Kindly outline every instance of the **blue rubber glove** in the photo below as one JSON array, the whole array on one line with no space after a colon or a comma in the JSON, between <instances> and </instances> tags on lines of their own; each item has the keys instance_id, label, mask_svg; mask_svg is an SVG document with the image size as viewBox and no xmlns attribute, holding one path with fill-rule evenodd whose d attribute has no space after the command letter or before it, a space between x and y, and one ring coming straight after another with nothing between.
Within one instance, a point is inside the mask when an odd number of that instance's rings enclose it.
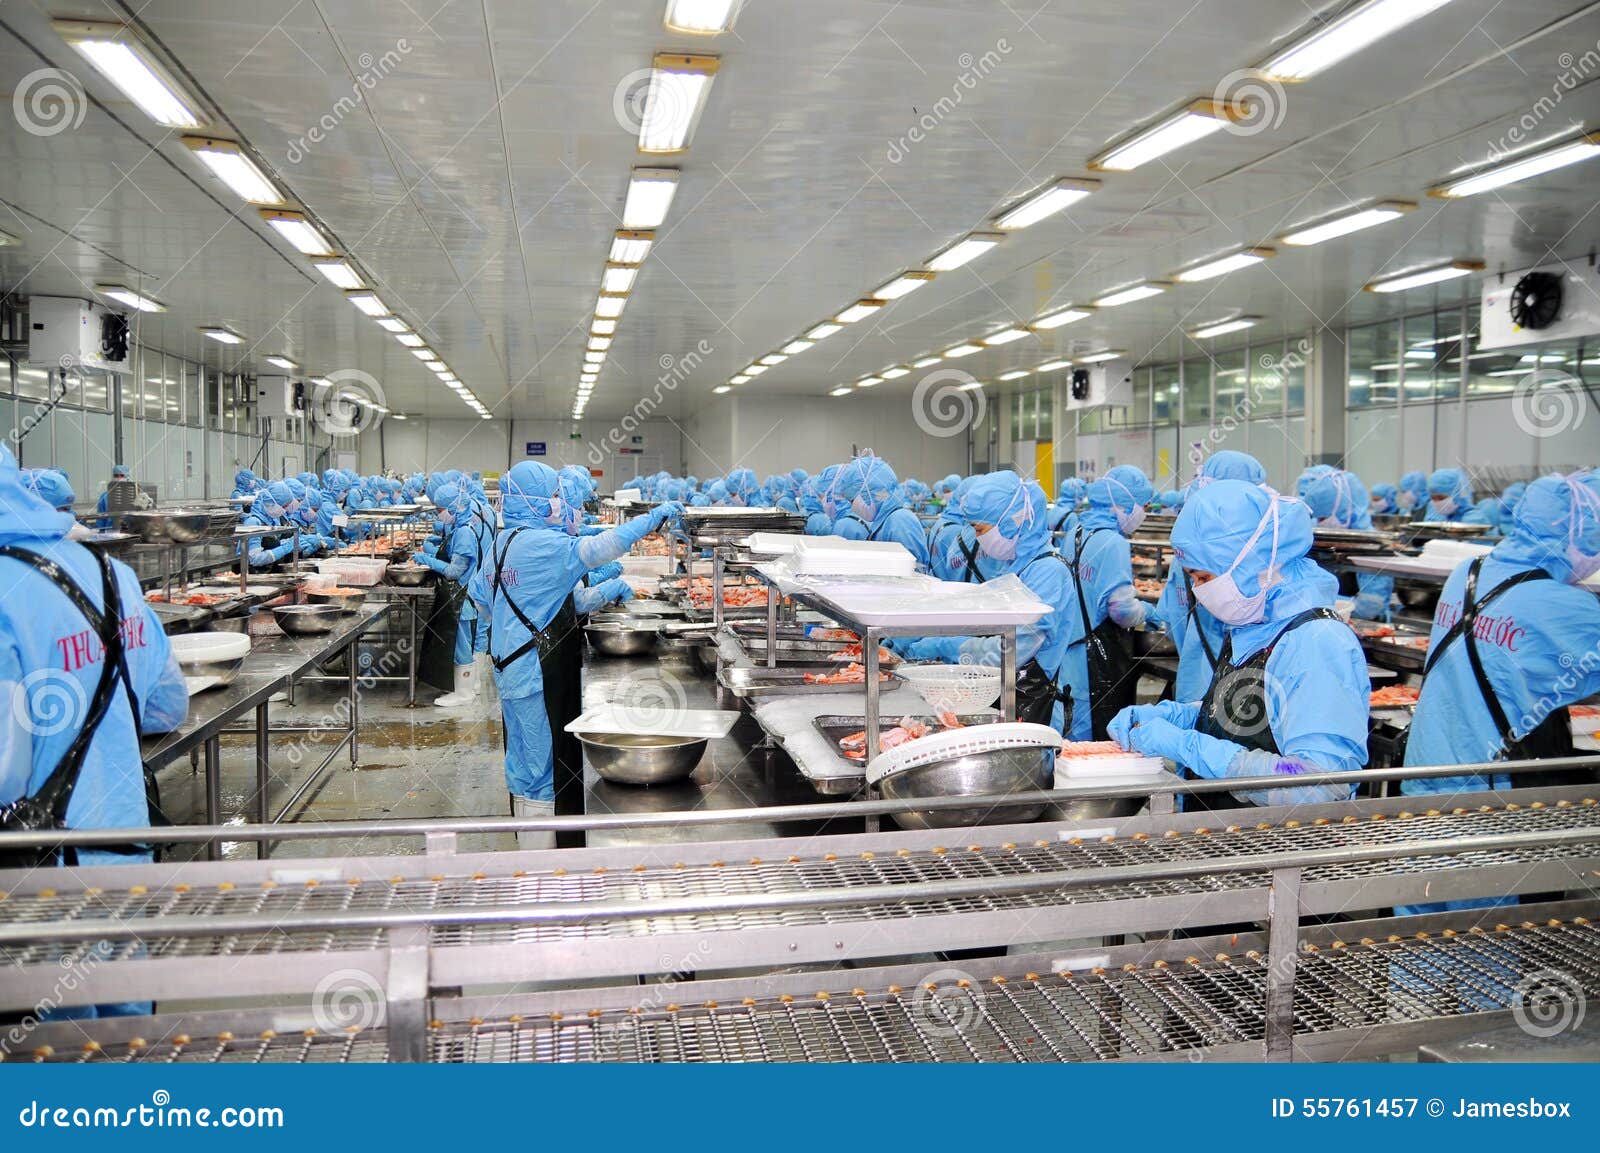
<instances>
[{"instance_id":1,"label":"blue rubber glove","mask_svg":"<svg viewBox=\"0 0 1600 1153\"><path fill-rule=\"evenodd\" d=\"M281 543L270 553L274 562L279 562L289 557L294 550L294 545L292 539Z\"/></svg>"},{"instance_id":2,"label":"blue rubber glove","mask_svg":"<svg viewBox=\"0 0 1600 1153\"><path fill-rule=\"evenodd\" d=\"M1113 723L1127 716L1131 727L1123 729L1119 736L1110 726L1107 731L1121 744L1143 755L1165 758L1194 769L1190 738L1198 735L1194 730L1181 728L1162 718L1155 716L1140 718L1136 724L1132 724L1131 709L1118 714Z\"/></svg>"},{"instance_id":3,"label":"blue rubber glove","mask_svg":"<svg viewBox=\"0 0 1600 1153\"><path fill-rule=\"evenodd\" d=\"M685 507L679 501L667 501L657 506L653 512L658 527L668 521L676 521L681 517Z\"/></svg>"},{"instance_id":4,"label":"blue rubber glove","mask_svg":"<svg viewBox=\"0 0 1600 1153\"><path fill-rule=\"evenodd\" d=\"M634 599L636 594L631 586L624 580L617 578L615 580L606 582L606 587L615 591L611 599L618 603L625 603Z\"/></svg>"},{"instance_id":5,"label":"blue rubber glove","mask_svg":"<svg viewBox=\"0 0 1600 1153\"><path fill-rule=\"evenodd\" d=\"M1108 736L1125 749L1132 749L1131 734L1134 729L1148 722L1159 720L1173 724L1181 728L1191 728L1198 714L1197 707L1192 713L1184 703L1164 701L1151 705L1137 705L1123 708L1108 725Z\"/></svg>"},{"instance_id":6,"label":"blue rubber glove","mask_svg":"<svg viewBox=\"0 0 1600 1153\"><path fill-rule=\"evenodd\" d=\"M624 571L620 563L614 561L590 570L588 576L591 584L608 581L622 576Z\"/></svg>"},{"instance_id":7,"label":"blue rubber glove","mask_svg":"<svg viewBox=\"0 0 1600 1153\"><path fill-rule=\"evenodd\" d=\"M428 555L421 551L413 552L411 560L413 564L426 565L429 559Z\"/></svg>"},{"instance_id":8,"label":"blue rubber glove","mask_svg":"<svg viewBox=\"0 0 1600 1153\"><path fill-rule=\"evenodd\" d=\"M300 551L301 555L311 555L321 548L321 541L320 537L313 536L309 538L302 536L300 546Z\"/></svg>"}]
</instances>

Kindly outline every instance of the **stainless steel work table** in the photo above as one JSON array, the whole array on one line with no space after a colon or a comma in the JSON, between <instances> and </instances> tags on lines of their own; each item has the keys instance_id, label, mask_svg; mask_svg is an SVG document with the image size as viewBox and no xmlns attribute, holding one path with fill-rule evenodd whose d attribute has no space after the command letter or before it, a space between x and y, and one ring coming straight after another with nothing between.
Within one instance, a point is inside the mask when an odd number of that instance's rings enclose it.
<instances>
[{"instance_id":1,"label":"stainless steel work table","mask_svg":"<svg viewBox=\"0 0 1600 1153\"><path fill-rule=\"evenodd\" d=\"M358 764L359 681L357 661L348 662L348 712L344 725L272 726L269 722L269 698L305 678L305 673L350 647L390 609L385 605L353 612L329 634L296 637L285 634L257 639L233 683L190 698L189 715L176 730L147 737L142 746L143 761L153 772L187 755L201 754L204 763L206 824L219 823L221 803L221 735L254 735L257 779L254 820L267 824L282 822L348 743L352 767ZM340 733L341 738L296 789L275 816L269 809L271 733L286 734ZM255 720L251 728L230 727L253 711ZM211 841L206 847L208 859L218 859L221 845ZM257 849L260 857L270 853L270 844L262 842Z\"/></svg>"}]
</instances>

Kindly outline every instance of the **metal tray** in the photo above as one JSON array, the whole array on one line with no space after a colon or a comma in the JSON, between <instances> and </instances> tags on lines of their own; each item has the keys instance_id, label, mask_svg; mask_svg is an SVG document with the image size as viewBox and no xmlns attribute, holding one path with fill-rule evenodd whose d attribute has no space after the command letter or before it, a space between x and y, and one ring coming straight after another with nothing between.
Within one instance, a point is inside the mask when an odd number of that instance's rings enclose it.
<instances>
[{"instance_id":1,"label":"metal tray","mask_svg":"<svg viewBox=\"0 0 1600 1153\"><path fill-rule=\"evenodd\" d=\"M856 693L865 694L865 683L821 684L806 683L803 676L807 672L837 671L841 666L833 663L771 668L726 666L718 672L718 681L739 699L758 698L766 696ZM883 670L888 676L879 686L886 691L901 679L893 671Z\"/></svg>"},{"instance_id":2,"label":"metal tray","mask_svg":"<svg viewBox=\"0 0 1600 1153\"><path fill-rule=\"evenodd\" d=\"M1370 662L1380 667L1407 672L1420 672L1426 661L1428 649L1390 643L1393 638L1378 638L1360 637L1361 644ZM1409 638L1415 636L1426 637L1426 634L1399 633L1400 638Z\"/></svg>"},{"instance_id":3,"label":"metal tray","mask_svg":"<svg viewBox=\"0 0 1600 1153\"><path fill-rule=\"evenodd\" d=\"M864 715L828 714L813 718L813 728L828 742L830 747L850 763L864 766L864 760L859 761L845 755L839 746L839 741L846 736L863 731L865 726ZM880 735L899 724L901 718L907 716L920 720L936 722L936 717L919 713L883 713L880 717ZM1001 718L998 713L988 714L960 714L957 718L963 725L968 727L999 722Z\"/></svg>"}]
</instances>

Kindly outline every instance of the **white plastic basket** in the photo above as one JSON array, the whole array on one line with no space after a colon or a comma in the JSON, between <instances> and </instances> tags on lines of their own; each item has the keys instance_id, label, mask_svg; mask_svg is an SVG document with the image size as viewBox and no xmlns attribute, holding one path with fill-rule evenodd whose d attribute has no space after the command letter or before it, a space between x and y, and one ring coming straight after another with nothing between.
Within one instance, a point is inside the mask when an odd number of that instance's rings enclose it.
<instances>
[{"instance_id":1,"label":"white plastic basket","mask_svg":"<svg viewBox=\"0 0 1600 1153\"><path fill-rule=\"evenodd\" d=\"M966 712L992 706L1001 693L1002 675L1000 669L971 665L930 664L901 666L896 672L936 711Z\"/></svg>"},{"instance_id":2,"label":"white plastic basket","mask_svg":"<svg viewBox=\"0 0 1600 1153\"><path fill-rule=\"evenodd\" d=\"M321 573L334 576L341 587L372 587L381 582L388 566L388 560L354 557L323 558L316 562Z\"/></svg>"},{"instance_id":3,"label":"white plastic basket","mask_svg":"<svg viewBox=\"0 0 1600 1153\"><path fill-rule=\"evenodd\" d=\"M866 768L866 779L873 784L894 773L964 756L980 755L1006 749L1039 748L1060 749L1062 736L1048 725L1010 722L973 726L941 732L907 742L873 758Z\"/></svg>"}]
</instances>

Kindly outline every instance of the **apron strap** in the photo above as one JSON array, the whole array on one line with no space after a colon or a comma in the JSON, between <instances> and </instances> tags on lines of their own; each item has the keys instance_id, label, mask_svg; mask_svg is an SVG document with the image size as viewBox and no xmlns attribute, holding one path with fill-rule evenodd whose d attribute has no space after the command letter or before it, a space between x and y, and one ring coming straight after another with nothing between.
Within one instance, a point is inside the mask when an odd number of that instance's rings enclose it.
<instances>
[{"instance_id":1,"label":"apron strap","mask_svg":"<svg viewBox=\"0 0 1600 1153\"><path fill-rule=\"evenodd\" d=\"M508 594L506 599L515 617L530 633L530 639L502 660L491 656L491 660L497 673L502 672L530 652L548 641L548 633L533 623L513 597ZM491 598L498 596L500 592L504 564L514 539L526 529L519 527L508 534L503 546L496 552L494 576L491 585Z\"/></svg>"},{"instance_id":2,"label":"apron strap","mask_svg":"<svg viewBox=\"0 0 1600 1153\"><path fill-rule=\"evenodd\" d=\"M1191 625L1197 632L1203 650L1211 668L1215 671L1219 656L1214 652L1197 617L1197 608L1192 583L1187 570L1180 567L1188 607L1187 614Z\"/></svg>"}]
</instances>

